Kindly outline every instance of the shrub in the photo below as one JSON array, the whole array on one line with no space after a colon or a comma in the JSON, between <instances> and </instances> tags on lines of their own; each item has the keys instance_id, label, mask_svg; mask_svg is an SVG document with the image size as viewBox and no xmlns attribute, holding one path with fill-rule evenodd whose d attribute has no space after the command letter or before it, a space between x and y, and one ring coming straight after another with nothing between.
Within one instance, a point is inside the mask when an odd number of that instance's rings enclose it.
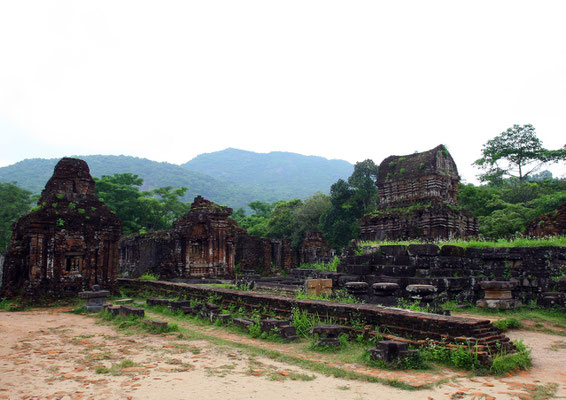
<instances>
[{"instance_id":1,"label":"shrub","mask_svg":"<svg viewBox=\"0 0 566 400\"><path fill-rule=\"evenodd\" d=\"M309 315L306 310L300 310L295 307L292 311L292 323L295 327L298 336L307 337L311 336L310 330L315 326L327 324L331 325L336 323L334 319L328 319L322 320L318 314L313 315Z\"/></svg>"},{"instance_id":2,"label":"shrub","mask_svg":"<svg viewBox=\"0 0 566 400\"><path fill-rule=\"evenodd\" d=\"M155 274L150 273L146 273L139 277L139 280L151 281L155 281L159 279L159 276Z\"/></svg>"},{"instance_id":3,"label":"shrub","mask_svg":"<svg viewBox=\"0 0 566 400\"><path fill-rule=\"evenodd\" d=\"M504 318L497 321L495 321L491 324L499 329L504 332L510 329L518 329L522 327L522 325L520 321L516 318L512 317L508 318Z\"/></svg>"},{"instance_id":4,"label":"shrub","mask_svg":"<svg viewBox=\"0 0 566 400\"><path fill-rule=\"evenodd\" d=\"M499 375L519 369L528 369L532 365L531 350L520 341L513 341L514 344L517 350L517 353L507 354L500 354L495 356L490 367L490 372Z\"/></svg>"}]
</instances>

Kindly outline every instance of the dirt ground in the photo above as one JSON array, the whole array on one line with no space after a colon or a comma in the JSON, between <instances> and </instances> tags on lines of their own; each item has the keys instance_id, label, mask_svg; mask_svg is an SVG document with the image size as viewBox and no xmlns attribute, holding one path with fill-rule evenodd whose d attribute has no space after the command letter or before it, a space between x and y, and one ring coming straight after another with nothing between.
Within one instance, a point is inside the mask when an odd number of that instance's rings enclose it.
<instances>
[{"instance_id":1,"label":"dirt ground","mask_svg":"<svg viewBox=\"0 0 566 400\"><path fill-rule=\"evenodd\" d=\"M359 365L332 365L371 376L394 379L413 385L438 383L431 388L408 391L383 384L330 377L299 367L256 356L229 343L243 343L325 363L329 355L296 353L299 347L258 340L221 329L183 323L184 327L225 341L226 345L215 344L209 340L180 340L174 335L125 335L111 326L98 324L95 318L67 313L62 310L39 310L23 312L0 312L0 399L217 399L357 399L522 399L543 398L541 385L553 384L557 386L556 398L566 398L566 338L528 331L517 331L510 334L513 339L521 339L533 349L533 366L531 370L504 377L479 376L471 377L447 369L424 372L384 371Z\"/></svg>"}]
</instances>

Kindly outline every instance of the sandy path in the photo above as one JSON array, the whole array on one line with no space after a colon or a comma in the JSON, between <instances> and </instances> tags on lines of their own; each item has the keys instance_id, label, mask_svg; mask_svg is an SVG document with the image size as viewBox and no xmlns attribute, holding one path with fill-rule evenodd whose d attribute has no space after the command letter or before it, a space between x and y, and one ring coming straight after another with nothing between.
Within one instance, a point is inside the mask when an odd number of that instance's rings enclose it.
<instances>
[{"instance_id":1,"label":"sandy path","mask_svg":"<svg viewBox=\"0 0 566 400\"><path fill-rule=\"evenodd\" d=\"M533 370L502 379L491 377L461 378L433 389L414 391L407 391L380 384L333 378L265 358L251 356L244 350L216 345L204 340L179 340L173 336L125 336L108 326L95 324L95 319L51 310L13 313L0 312L0 399L172 399L306 399L310 398L339 399L487 399L528 399L534 388L528 385L556 382L559 386L558 396L566 396L566 373L561 365L566 365L566 348L564 338L529 332L517 332L526 343L536 345ZM204 331L209 335L226 335L226 331L191 325L191 329ZM122 375L95 372L105 368ZM238 340L254 340L242 335ZM115 366L121 363L125 363L123 369ZM441 371L437 374L442 377L447 371ZM373 373L379 376L380 371L374 369ZM257 341L260 345L273 343Z\"/></svg>"}]
</instances>

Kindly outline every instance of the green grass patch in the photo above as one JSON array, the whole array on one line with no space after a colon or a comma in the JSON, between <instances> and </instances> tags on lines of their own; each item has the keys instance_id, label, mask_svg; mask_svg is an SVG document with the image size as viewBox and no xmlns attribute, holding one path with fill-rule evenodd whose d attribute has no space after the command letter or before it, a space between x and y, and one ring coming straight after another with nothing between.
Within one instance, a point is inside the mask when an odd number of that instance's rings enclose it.
<instances>
[{"instance_id":1,"label":"green grass patch","mask_svg":"<svg viewBox=\"0 0 566 400\"><path fill-rule=\"evenodd\" d=\"M362 304L366 302L350 294L344 289L340 289L336 290L329 294L311 295L307 294L303 291L298 292L296 298L298 299L321 300L328 301L332 301L351 304L354 303Z\"/></svg>"},{"instance_id":2,"label":"green grass patch","mask_svg":"<svg viewBox=\"0 0 566 400\"><path fill-rule=\"evenodd\" d=\"M336 272L337 268L340 263L340 261L339 257L335 256L331 262L326 264L324 263L314 263L302 264L297 268L304 269L314 269L326 271L332 271Z\"/></svg>"},{"instance_id":3,"label":"green grass patch","mask_svg":"<svg viewBox=\"0 0 566 400\"><path fill-rule=\"evenodd\" d=\"M144 274L138 278L139 280L148 281L155 281L159 280L159 276L155 274L150 273L146 273Z\"/></svg>"},{"instance_id":4,"label":"green grass patch","mask_svg":"<svg viewBox=\"0 0 566 400\"><path fill-rule=\"evenodd\" d=\"M514 341L514 344L517 349L517 353L496 355L494 358L489 370L492 374L501 375L519 369L527 369L532 365L531 350L520 341Z\"/></svg>"},{"instance_id":5,"label":"green grass patch","mask_svg":"<svg viewBox=\"0 0 566 400\"><path fill-rule=\"evenodd\" d=\"M485 240L452 240L433 242L428 242L415 240L401 241L368 241L361 244L362 247L367 247L379 245L399 245L422 244L427 244L434 243L441 247L445 245L452 245L466 248L470 247L479 248L491 248L514 247L545 247L549 246L554 247L566 247L566 236L559 236L561 237L556 237L541 239L535 239L518 237L510 240L502 239L493 241Z\"/></svg>"},{"instance_id":6,"label":"green grass patch","mask_svg":"<svg viewBox=\"0 0 566 400\"><path fill-rule=\"evenodd\" d=\"M455 315L459 313L465 313L481 315L493 317L500 317L511 321L504 322L503 324L513 324L507 329L514 329L518 328L513 319L518 321L521 329L540 331L551 334L566 336L566 332L561 330L553 329L551 327L566 329L566 313L557 308L543 308L533 304L525 305L516 309L506 310L501 310L486 308L481 308L470 304L463 307L455 302L452 301L442 304L442 307L449 310ZM531 325L524 322L531 321L536 323Z\"/></svg>"},{"instance_id":7,"label":"green grass patch","mask_svg":"<svg viewBox=\"0 0 566 400\"><path fill-rule=\"evenodd\" d=\"M504 318L493 322L492 325L496 327L502 331L505 332L511 329L520 329L522 326L521 322L518 319L514 317L510 317L508 318Z\"/></svg>"}]
</instances>

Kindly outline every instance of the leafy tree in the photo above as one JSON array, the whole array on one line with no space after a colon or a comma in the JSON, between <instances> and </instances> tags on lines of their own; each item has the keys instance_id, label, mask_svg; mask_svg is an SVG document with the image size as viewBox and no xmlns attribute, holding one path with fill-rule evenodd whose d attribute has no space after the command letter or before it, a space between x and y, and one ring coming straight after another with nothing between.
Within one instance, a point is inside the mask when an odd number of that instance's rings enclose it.
<instances>
[{"instance_id":1,"label":"leafy tree","mask_svg":"<svg viewBox=\"0 0 566 400\"><path fill-rule=\"evenodd\" d=\"M268 226L267 236L275 238L291 238L296 230L297 230L296 221L294 217L296 211L304 205L301 199L293 199L288 201L282 201L276 202L268 220L267 226Z\"/></svg>"},{"instance_id":2,"label":"leafy tree","mask_svg":"<svg viewBox=\"0 0 566 400\"><path fill-rule=\"evenodd\" d=\"M271 212L274 208L274 204L259 201L255 201L247 205L253 212L253 214L246 216L245 210L241 208L235 211L232 216L236 221L240 227L246 229L249 234L253 236L266 237L269 229L268 222Z\"/></svg>"},{"instance_id":3,"label":"leafy tree","mask_svg":"<svg viewBox=\"0 0 566 400\"><path fill-rule=\"evenodd\" d=\"M11 238L12 233L11 228L12 224L22 215L29 211L31 206L32 201L31 192L22 189L17 186L16 183L4 183L0 182L0 253L4 253L8 248Z\"/></svg>"},{"instance_id":4,"label":"leafy tree","mask_svg":"<svg viewBox=\"0 0 566 400\"><path fill-rule=\"evenodd\" d=\"M306 199L301 207L297 208L294 212L293 219L294 219L293 226L294 229L291 236L292 245L297 246L302 242L306 231L311 230L320 230L320 219L322 215L330 209L331 205L330 198L328 195L318 192Z\"/></svg>"},{"instance_id":5,"label":"leafy tree","mask_svg":"<svg viewBox=\"0 0 566 400\"><path fill-rule=\"evenodd\" d=\"M499 182L506 177L512 177L518 179L521 183L529 176L538 170L544 164L566 159L566 146L558 150L549 150L544 148L541 142L536 135L535 129L532 125L528 124L522 126L516 125L487 142L483 147L482 152L482 157L475 161L474 164L486 172L479 176L481 181L495 183Z\"/></svg>"},{"instance_id":6,"label":"leafy tree","mask_svg":"<svg viewBox=\"0 0 566 400\"><path fill-rule=\"evenodd\" d=\"M377 207L378 201L378 192L375 182L378 172L378 168L373 161L369 159L355 164L354 171L347 182L341 179L331 186L330 195L331 207L320 217L321 227L324 235L333 247L340 248L348 244L351 239L358 238L360 233L360 228L358 220L364 215L372 211Z\"/></svg>"},{"instance_id":7,"label":"leafy tree","mask_svg":"<svg viewBox=\"0 0 566 400\"><path fill-rule=\"evenodd\" d=\"M361 162L357 162L354 167L354 171L348 179L348 183L354 190L352 201L356 203L358 207L362 210L363 214L373 211L377 206L379 200L377 187L375 183L377 179L378 167L371 159L367 159Z\"/></svg>"},{"instance_id":8,"label":"leafy tree","mask_svg":"<svg viewBox=\"0 0 566 400\"><path fill-rule=\"evenodd\" d=\"M359 236L360 229L358 219L362 216L362 211L358 209L353 201L355 190L344 180L340 179L336 183L332 185L330 191L331 207L320 218L322 231L325 237L333 247L340 248L348 244L351 239Z\"/></svg>"},{"instance_id":9,"label":"leafy tree","mask_svg":"<svg viewBox=\"0 0 566 400\"><path fill-rule=\"evenodd\" d=\"M190 210L190 205L179 200L185 195L187 188L185 187L173 189L170 185L166 187L159 188L146 192L141 192L142 196L141 201L144 212L141 218L141 223L146 231L151 231L170 228L173 222Z\"/></svg>"},{"instance_id":10,"label":"leafy tree","mask_svg":"<svg viewBox=\"0 0 566 400\"><path fill-rule=\"evenodd\" d=\"M148 191L139 191L143 183L143 179L134 174L128 173L110 175L104 175L100 178L94 178L96 182L95 193L108 207L118 215L122 222L122 230L124 234L139 233L169 228L172 226L172 222L188 211L190 206L179 199L186 193L187 187L174 189L169 186Z\"/></svg>"}]
</instances>

